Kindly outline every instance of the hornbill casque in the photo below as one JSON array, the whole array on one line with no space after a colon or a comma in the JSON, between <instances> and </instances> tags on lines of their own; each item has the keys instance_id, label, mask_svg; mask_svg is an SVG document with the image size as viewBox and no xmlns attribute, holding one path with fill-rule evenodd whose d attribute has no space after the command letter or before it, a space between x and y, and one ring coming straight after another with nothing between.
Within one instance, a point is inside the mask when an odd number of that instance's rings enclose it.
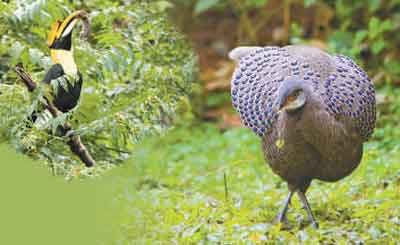
<instances>
[{"instance_id":1,"label":"hornbill casque","mask_svg":"<svg viewBox=\"0 0 400 245\"><path fill-rule=\"evenodd\" d=\"M51 32L49 33L47 43L50 49L52 65L50 69L47 72L42 82L48 85L45 90L45 95L54 105L58 110L64 113L68 112L77 106L81 93L83 80L82 75L79 71L75 62L73 54L72 39L72 32L79 19L88 21L88 14L84 11L80 10L75 12L70 15L63 21L57 20L52 26ZM87 37L88 33L88 23L84 22L83 32ZM34 114L32 118L34 122L38 116Z\"/></svg>"}]
</instances>

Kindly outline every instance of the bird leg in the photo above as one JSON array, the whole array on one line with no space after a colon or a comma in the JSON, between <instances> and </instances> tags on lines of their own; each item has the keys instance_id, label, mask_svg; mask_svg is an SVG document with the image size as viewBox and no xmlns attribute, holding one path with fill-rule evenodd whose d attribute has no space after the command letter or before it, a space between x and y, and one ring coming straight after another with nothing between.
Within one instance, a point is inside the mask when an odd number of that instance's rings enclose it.
<instances>
[{"instance_id":1,"label":"bird leg","mask_svg":"<svg viewBox=\"0 0 400 245\"><path fill-rule=\"evenodd\" d=\"M313 228L318 229L318 225L319 226L315 219L310 206L304 192L303 192L299 190L298 189L297 193L300 200L307 212L309 222L310 222Z\"/></svg>"},{"instance_id":2,"label":"bird leg","mask_svg":"<svg viewBox=\"0 0 400 245\"><path fill-rule=\"evenodd\" d=\"M289 193L280 212L278 214L276 218L276 223L281 223L288 224L288 221L286 217L286 213L293 194L293 191L289 190Z\"/></svg>"}]
</instances>

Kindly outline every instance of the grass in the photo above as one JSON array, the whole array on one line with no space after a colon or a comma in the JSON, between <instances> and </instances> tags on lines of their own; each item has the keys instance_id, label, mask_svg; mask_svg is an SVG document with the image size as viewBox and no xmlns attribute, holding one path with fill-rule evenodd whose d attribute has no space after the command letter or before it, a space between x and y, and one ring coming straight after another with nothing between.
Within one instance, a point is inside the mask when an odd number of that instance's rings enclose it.
<instances>
[{"instance_id":1,"label":"grass","mask_svg":"<svg viewBox=\"0 0 400 245\"><path fill-rule=\"evenodd\" d=\"M121 214L117 223L121 226L119 237L120 244L189 244L198 243L209 244L266 243L276 244L299 243L313 244L318 243L341 244L356 243L395 244L400 241L400 132L398 126L398 118L400 114L400 90L386 87L379 90L378 124L373 139L365 145L362 163L352 175L336 183L313 182L308 194L313 210L320 224L320 229L315 230L308 225L306 214L295 197L287 215L293 229L283 231L279 225L274 225L273 221L287 193L287 185L270 171L263 159L259 139L246 128L234 129L222 132L212 124L205 124L180 126L160 138L156 137L147 139L140 144L131 158L120 170L114 204Z\"/></svg>"},{"instance_id":2,"label":"grass","mask_svg":"<svg viewBox=\"0 0 400 245\"><path fill-rule=\"evenodd\" d=\"M120 216L118 223L122 225L119 236L120 244L191 244L195 243L212 244L252 244L258 242L276 244L299 243L313 244L318 243L340 244L357 243L395 244L400 241L400 129L396 128L399 102L396 106L385 106L388 110L380 113L380 120L373 140L366 144L362 163L352 175L336 183L313 182L307 194L321 229L315 230L308 225L306 214L296 196L289 210L289 220L292 226L292 230L282 230L279 225L274 225L273 221L287 193L287 185L270 171L263 159L259 139L247 129L233 129L223 132L211 124L180 126L160 138L149 138L139 145L131 159L120 171L116 191L115 208L119 208ZM398 98L398 92L382 91L389 102Z\"/></svg>"}]
</instances>

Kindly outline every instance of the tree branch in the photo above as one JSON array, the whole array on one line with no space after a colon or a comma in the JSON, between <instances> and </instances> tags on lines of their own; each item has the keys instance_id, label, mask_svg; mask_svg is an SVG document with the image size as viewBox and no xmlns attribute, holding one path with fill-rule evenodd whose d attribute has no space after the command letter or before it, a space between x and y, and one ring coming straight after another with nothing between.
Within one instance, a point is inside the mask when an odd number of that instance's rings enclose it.
<instances>
[{"instance_id":1,"label":"tree branch","mask_svg":"<svg viewBox=\"0 0 400 245\"><path fill-rule=\"evenodd\" d=\"M94 160L85 146L81 141L80 136L72 133L67 137L69 138L67 142L72 152L79 157L82 162L88 167L91 167L95 165L95 160ZM37 84L31 77L24 69L22 64L17 64L14 70L20 77L30 92L33 92L37 88ZM53 117L57 117L61 113L53 104L48 98L44 97L46 102L45 107L49 110ZM62 127L62 135L65 136L72 131L72 127L69 123L65 123Z\"/></svg>"}]
</instances>

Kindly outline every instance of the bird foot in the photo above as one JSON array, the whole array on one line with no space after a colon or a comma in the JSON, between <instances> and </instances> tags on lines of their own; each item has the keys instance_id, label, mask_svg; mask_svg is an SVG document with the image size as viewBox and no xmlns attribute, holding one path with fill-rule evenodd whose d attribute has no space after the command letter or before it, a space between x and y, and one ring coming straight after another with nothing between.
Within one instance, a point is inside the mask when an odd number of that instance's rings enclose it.
<instances>
[{"instance_id":1,"label":"bird foot","mask_svg":"<svg viewBox=\"0 0 400 245\"><path fill-rule=\"evenodd\" d=\"M281 216L283 215L279 214L278 215L275 219L273 223L276 224L281 224L281 228L286 230L290 230L291 228L291 226L287 218L285 217L287 216Z\"/></svg>"}]
</instances>

